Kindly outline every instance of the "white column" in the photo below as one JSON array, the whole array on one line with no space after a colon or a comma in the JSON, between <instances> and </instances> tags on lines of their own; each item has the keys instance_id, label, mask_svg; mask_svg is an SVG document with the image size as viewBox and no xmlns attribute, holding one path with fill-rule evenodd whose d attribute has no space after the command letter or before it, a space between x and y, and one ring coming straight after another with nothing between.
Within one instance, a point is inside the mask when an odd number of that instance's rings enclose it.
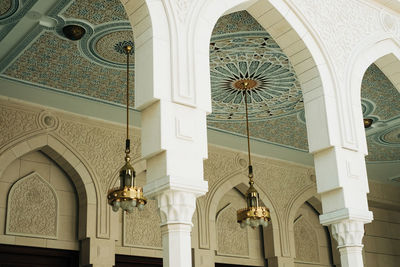
<instances>
[{"instance_id":1,"label":"white column","mask_svg":"<svg viewBox=\"0 0 400 267\"><path fill-rule=\"evenodd\" d=\"M341 266L344 267L360 267L364 266L363 263L362 250L363 246L362 244L362 240L364 233L364 222L360 221L352 220L345 220L331 225L332 233L333 237L337 240L338 244L339 254L340 252Z\"/></svg>"},{"instance_id":2,"label":"white column","mask_svg":"<svg viewBox=\"0 0 400 267\"><path fill-rule=\"evenodd\" d=\"M340 254L342 267L363 267L362 244L362 238L364 234L364 224L372 221L372 212L368 211L367 195L368 191L368 185L365 166L364 155L363 153L342 148L335 147L318 153L314 156L317 175L317 183L318 191L321 195L323 210L323 214L319 216L321 224L331 227L333 237L337 240Z\"/></svg>"},{"instance_id":3,"label":"white column","mask_svg":"<svg viewBox=\"0 0 400 267\"><path fill-rule=\"evenodd\" d=\"M365 160L366 151L365 132L362 122L362 115L354 115L362 112L359 104L354 106L349 106L348 101L343 101L329 91L319 88L304 94L308 137L310 152L313 153L316 173L317 190L321 197L323 213L320 217L321 224L332 227L333 236L338 240L342 267L362 267L362 237L364 232L363 227L365 223L371 222L373 218L372 213L368 209L367 195L369 191ZM345 120L339 120L343 114L350 118L354 125L343 124Z\"/></svg>"},{"instance_id":4,"label":"white column","mask_svg":"<svg viewBox=\"0 0 400 267\"><path fill-rule=\"evenodd\" d=\"M196 207L196 194L191 192L187 192L175 190L167 190L158 195L157 197L161 220L162 241L163 247L163 267L175 267L192 266L191 251L191 241L192 217Z\"/></svg>"}]
</instances>

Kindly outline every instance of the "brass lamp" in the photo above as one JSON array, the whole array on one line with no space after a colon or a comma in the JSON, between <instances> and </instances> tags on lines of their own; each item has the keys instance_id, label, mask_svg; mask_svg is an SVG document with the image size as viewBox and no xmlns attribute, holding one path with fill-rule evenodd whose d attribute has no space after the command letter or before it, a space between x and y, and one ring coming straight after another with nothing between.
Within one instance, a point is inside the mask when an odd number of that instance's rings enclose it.
<instances>
[{"instance_id":1,"label":"brass lamp","mask_svg":"<svg viewBox=\"0 0 400 267\"><path fill-rule=\"evenodd\" d=\"M126 127L126 135L125 158L125 165L121 168L119 176L120 176L120 186L116 188L110 189L107 196L108 200L108 204L112 206L112 211L117 212L121 207L121 209L130 213L132 212L136 206L139 210L143 210L145 205L147 202L146 198L143 195L143 189L136 185L135 175L135 171L130 162L130 150L129 127L129 56L132 50L132 46L127 44L124 48L127 58L127 77L126 94L127 98L126 105L126 116L127 120Z\"/></svg>"},{"instance_id":2,"label":"brass lamp","mask_svg":"<svg viewBox=\"0 0 400 267\"><path fill-rule=\"evenodd\" d=\"M244 227L249 226L255 230L260 225L264 227L268 226L270 219L270 213L269 209L265 207L260 205L259 194L254 187L254 181L253 168L251 162L250 143L249 130L248 115L247 94L250 92L251 88L249 88L249 81L246 79L239 83L234 84L238 89L243 90L245 106L246 116L247 143L248 147L248 160L249 164L248 169L249 184L250 186L246 193L246 199L247 207L243 209L237 210L237 222L240 223L241 228L246 228Z\"/></svg>"}]
</instances>

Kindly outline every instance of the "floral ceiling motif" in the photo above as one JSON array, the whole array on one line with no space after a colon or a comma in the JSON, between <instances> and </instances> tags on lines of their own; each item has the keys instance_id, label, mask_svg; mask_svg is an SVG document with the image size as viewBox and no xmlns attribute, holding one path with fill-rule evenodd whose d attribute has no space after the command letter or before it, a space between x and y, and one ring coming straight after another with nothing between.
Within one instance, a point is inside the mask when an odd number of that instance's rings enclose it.
<instances>
[{"instance_id":1,"label":"floral ceiling motif","mask_svg":"<svg viewBox=\"0 0 400 267\"><path fill-rule=\"evenodd\" d=\"M244 114L244 91L240 88L245 80L251 89L248 96L251 136L256 139L303 151L308 150L302 95L300 85L289 59L267 32L245 10L221 17L214 28L210 44L210 69L213 113L208 116L208 128L241 136L245 135ZM119 0L101 0L88 2L81 0L62 0L55 9L59 13L49 14L60 24L77 23L86 29L86 35L79 41L73 42L65 38L59 28L51 29L37 28L38 35L21 48L14 48L5 62L0 62L0 77L10 79L34 85L49 90L53 90L119 106L124 105L125 71L125 55L120 53L121 43L134 41L124 9ZM362 85L362 99L364 116L372 118L374 122L372 127L366 131L369 148L368 161L398 161L400 153L400 102L398 92L377 66L371 65L365 75ZM6 23L4 34L12 33L12 28L32 2L28 0L17 6L18 1L4 1L7 5L0 10L0 22Z\"/></svg>"},{"instance_id":2,"label":"floral ceiling motif","mask_svg":"<svg viewBox=\"0 0 400 267\"><path fill-rule=\"evenodd\" d=\"M210 67L213 107L213 113L208 117L208 121L241 120L245 119L244 100L244 90L240 89L241 82L247 81L251 89L248 94L249 110L249 120L254 121L283 116L295 113L303 109L302 96L300 85L293 69L287 57L267 32L242 32L241 33L216 36L211 39L210 52Z\"/></svg>"}]
</instances>

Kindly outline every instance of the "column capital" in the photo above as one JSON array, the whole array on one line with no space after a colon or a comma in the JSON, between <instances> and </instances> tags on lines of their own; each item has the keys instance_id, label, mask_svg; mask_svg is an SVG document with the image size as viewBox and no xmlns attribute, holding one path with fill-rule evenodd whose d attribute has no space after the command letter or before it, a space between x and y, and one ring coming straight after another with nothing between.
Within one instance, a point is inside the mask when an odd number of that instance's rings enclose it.
<instances>
[{"instance_id":1,"label":"column capital","mask_svg":"<svg viewBox=\"0 0 400 267\"><path fill-rule=\"evenodd\" d=\"M364 221L350 220L345 220L338 222L331 224L332 230L332 235L338 243L338 248L351 247L357 247L361 248L363 247L362 243L362 239L364 235Z\"/></svg>"},{"instance_id":2,"label":"column capital","mask_svg":"<svg viewBox=\"0 0 400 267\"><path fill-rule=\"evenodd\" d=\"M198 195L196 193L177 190L165 190L156 195L157 201L161 219L161 226L168 225L189 225L188 231L190 232L192 225L192 217L196 208L196 199Z\"/></svg>"}]
</instances>

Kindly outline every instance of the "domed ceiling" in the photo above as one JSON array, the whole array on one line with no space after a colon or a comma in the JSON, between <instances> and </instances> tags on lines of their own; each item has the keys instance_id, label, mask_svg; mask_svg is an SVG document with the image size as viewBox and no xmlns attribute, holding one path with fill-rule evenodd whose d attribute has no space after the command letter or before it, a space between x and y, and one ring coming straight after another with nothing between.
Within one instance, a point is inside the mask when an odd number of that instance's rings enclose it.
<instances>
[{"instance_id":1,"label":"domed ceiling","mask_svg":"<svg viewBox=\"0 0 400 267\"><path fill-rule=\"evenodd\" d=\"M0 9L0 43L4 51L0 53L0 73L1 78L35 86L113 105L121 106L124 102L125 76L125 57L121 49L125 43L133 40L131 28L124 10L119 0L75 1L70 0L52 1L38 0L9 0L2 2ZM251 137L260 141L275 144L299 151L307 151L308 147L301 87L291 64L288 58L273 39L246 11L229 14L220 19L214 29L210 44L210 67L213 113L208 116L208 128L218 131L241 136L245 135L243 91L240 87L245 80L251 89L249 97L249 113ZM368 162L387 162L400 161L400 98L397 90L376 65L371 65L365 75L362 85L362 103L364 116L374 120L373 127L366 130L369 150ZM80 41L71 41L63 36L62 27L70 24L80 24L87 32ZM18 28L21 22L33 24L32 28L24 33ZM21 34L20 40L14 42L12 37ZM39 7L47 5L41 12Z\"/></svg>"}]
</instances>

